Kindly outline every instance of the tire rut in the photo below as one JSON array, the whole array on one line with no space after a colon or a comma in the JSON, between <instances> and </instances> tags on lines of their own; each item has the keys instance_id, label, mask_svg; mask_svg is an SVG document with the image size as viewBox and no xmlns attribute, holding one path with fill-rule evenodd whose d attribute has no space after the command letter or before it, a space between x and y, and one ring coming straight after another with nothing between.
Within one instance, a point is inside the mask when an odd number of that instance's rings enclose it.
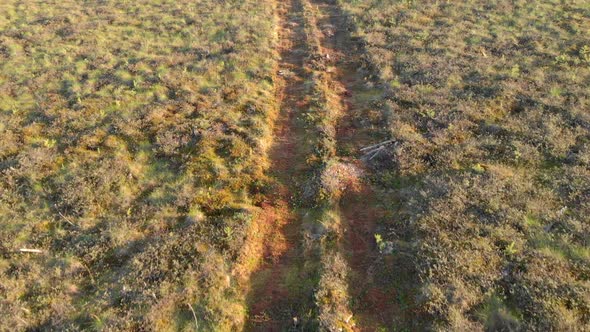
<instances>
[{"instance_id":1,"label":"tire rut","mask_svg":"<svg viewBox=\"0 0 590 332\"><path fill-rule=\"evenodd\" d=\"M308 0L315 8L322 52L330 59L331 64L327 70L331 81L329 85L340 108L341 117L336 125L337 159L361 169L364 176L355 190L347 190L340 200L338 207L342 221L343 233L340 243L340 251L346 259L350 270L348 278L350 305L349 309L354 314L354 322L348 325L350 329L357 331L372 331L384 328L388 329L409 326L413 309L408 298L414 296L410 287L413 277L411 269L400 263L404 258L393 255L383 255L377 245L375 238L388 218L393 218L391 208L386 208L387 204L386 199L395 199L392 195L386 196L369 183L370 177L375 175L372 169L358 159L359 148L387 139L390 134L385 125L387 121L383 106L371 104L382 101L386 91L379 82L373 82L370 78L370 70L363 65L363 48L351 35L352 28L347 17L336 1L324 0Z\"/></svg>"},{"instance_id":2,"label":"tire rut","mask_svg":"<svg viewBox=\"0 0 590 332\"><path fill-rule=\"evenodd\" d=\"M274 123L274 142L268 154L271 162L270 175L274 185L257 223L265 223L266 234L257 240L263 242L263 261L260 266L250 277L250 284L247 296L248 313L245 325L247 331L267 331L300 330L312 320L314 283L316 270L313 264L309 264L303 244L303 211L298 207L300 184L305 182L310 171L306 161L306 131L300 122L299 116L305 109L306 89L304 84L306 80L305 61L307 54L301 4L298 0L277 2L277 10L279 18L279 66L275 82L277 86L277 99L280 103L278 116Z\"/></svg>"}]
</instances>

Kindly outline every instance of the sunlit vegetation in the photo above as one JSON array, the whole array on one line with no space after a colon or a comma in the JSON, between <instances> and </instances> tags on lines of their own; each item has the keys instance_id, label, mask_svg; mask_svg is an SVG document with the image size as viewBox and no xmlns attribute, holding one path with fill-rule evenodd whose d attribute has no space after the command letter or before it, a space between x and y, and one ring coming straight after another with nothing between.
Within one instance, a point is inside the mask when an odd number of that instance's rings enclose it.
<instances>
[{"instance_id":1,"label":"sunlit vegetation","mask_svg":"<svg viewBox=\"0 0 590 332\"><path fill-rule=\"evenodd\" d=\"M398 143L374 160L375 182L380 188L396 190L398 198L390 204L397 218L383 226L388 230L379 235L379 240L395 244L402 237L413 239L412 261L418 271L419 293L414 299L416 311L432 328L446 330L585 330L590 324L589 242L590 226L590 63L588 58L590 43L590 8L586 1L444 1L342 0L366 52L366 63L375 73L375 81L388 89L384 110L388 112L391 135Z\"/></svg>"},{"instance_id":2,"label":"sunlit vegetation","mask_svg":"<svg viewBox=\"0 0 590 332\"><path fill-rule=\"evenodd\" d=\"M590 6L583 0L416 1L410 0L295 0L291 2L248 0L95 0L1 0L0 5L0 322L5 330L186 331L230 331L282 324L305 330L350 331L356 329L470 331L570 331L590 329ZM389 141L361 162L360 146ZM253 314L257 294L269 294L267 308ZM272 154L271 146L292 150Z\"/></svg>"},{"instance_id":3,"label":"sunlit vegetation","mask_svg":"<svg viewBox=\"0 0 590 332\"><path fill-rule=\"evenodd\" d=\"M265 185L266 153L275 106L273 80L276 58L273 48L276 39L274 10L268 3L250 0L242 1L169 0L153 1L57 1L7 0L0 2L0 310L4 328L12 330L36 329L61 330L181 330L198 328L228 330L241 325L246 311L230 273L253 213L252 207L260 198ZM42 249L42 254L18 253L19 248Z\"/></svg>"}]
</instances>

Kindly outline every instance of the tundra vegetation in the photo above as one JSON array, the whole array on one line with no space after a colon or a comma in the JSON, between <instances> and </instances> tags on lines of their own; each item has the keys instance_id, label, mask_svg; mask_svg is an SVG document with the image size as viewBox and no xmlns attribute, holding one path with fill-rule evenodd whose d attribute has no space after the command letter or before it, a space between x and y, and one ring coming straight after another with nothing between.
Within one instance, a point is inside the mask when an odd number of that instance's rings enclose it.
<instances>
[{"instance_id":1,"label":"tundra vegetation","mask_svg":"<svg viewBox=\"0 0 590 332\"><path fill-rule=\"evenodd\" d=\"M375 70L373 79L389 91L383 98L391 135L397 142L373 160L373 183L384 190L394 190L397 197L389 203L395 217L386 223L377 241L393 244L391 256L408 249L394 246L407 237L412 239L411 252L419 288L414 297L415 312L435 330L586 330L590 325L590 88L590 8L587 1L444 1L340 0L355 29L354 34L364 45L366 66Z\"/></svg>"},{"instance_id":2,"label":"tundra vegetation","mask_svg":"<svg viewBox=\"0 0 590 332\"><path fill-rule=\"evenodd\" d=\"M0 330L225 331L283 328L336 331L375 330L507 331L588 330L590 326L590 7L585 0L414 1L410 0L150 0L144 1L2 0L0 8Z\"/></svg>"},{"instance_id":3,"label":"tundra vegetation","mask_svg":"<svg viewBox=\"0 0 590 332\"><path fill-rule=\"evenodd\" d=\"M264 173L268 165L266 154L275 106L273 80L277 55L272 49L276 41L274 8L270 3L252 0L209 1L205 0L114 1L59 1L7 0L0 2L0 314L1 330L183 330L187 329L230 330L242 324L246 308L230 274L254 213L253 206L259 201L268 181ZM20 248L40 249L42 254L19 253Z\"/></svg>"}]
</instances>

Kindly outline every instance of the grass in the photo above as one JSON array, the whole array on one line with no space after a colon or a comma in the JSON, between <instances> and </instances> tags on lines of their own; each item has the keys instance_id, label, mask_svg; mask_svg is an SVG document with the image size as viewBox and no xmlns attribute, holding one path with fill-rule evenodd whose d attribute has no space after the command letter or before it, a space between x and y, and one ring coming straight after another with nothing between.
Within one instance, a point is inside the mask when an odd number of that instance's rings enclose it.
<instances>
[{"instance_id":1,"label":"grass","mask_svg":"<svg viewBox=\"0 0 590 332\"><path fill-rule=\"evenodd\" d=\"M0 250L0 288L4 327L14 330L63 329L109 330L144 329L191 330L195 324L191 310L196 311L201 329L229 330L241 325L246 312L230 273L264 183L268 162L265 157L270 134L269 123L275 110L273 78L277 57L273 49L276 38L273 8L268 3L253 1L147 1L141 2L101 1L81 5L75 1L7 0L0 4L0 149ZM43 249L44 255L19 254L15 251L22 247Z\"/></svg>"},{"instance_id":2,"label":"grass","mask_svg":"<svg viewBox=\"0 0 590 332\"><path fill-rule=\"evenodd\" d=\"M504 329L575 329L590 325L588 294L588 195L590 174L588 170L589 119L588 114L590 67L587 62L590 9L584 2L539 1L500 1L492 3L475 0L460 2L366 1L340 0L355 27L355 34L364 44L366 62L378 83L390 91L383 101L392 112L388 124L391 134L399 143L389 156L373 163L379 174L377 184L384 189L397 188L399 201L396 222L387 226L391 232L410 234L415 244L411 260L418 271L423 290L415 313L424 314L432 328L445 330ZM513 315L485 296L486 289L506 296L504 302L520 309L522 315Z\"/></svg>"},{"instance_id":3,"label":"grass","mask_svg":"<svg viewBox=\"0 0 590 332\"><path fill-rule=\"evenodd\" d=\"M485 331L494 331L503 330L514 331L522 328L519 322L521 319L519 314L516 310L508 308L503 302L501 298L497 296L491 295L485 300L479 312L480 319L484 322Z\"/></svg>"}]
</instances>

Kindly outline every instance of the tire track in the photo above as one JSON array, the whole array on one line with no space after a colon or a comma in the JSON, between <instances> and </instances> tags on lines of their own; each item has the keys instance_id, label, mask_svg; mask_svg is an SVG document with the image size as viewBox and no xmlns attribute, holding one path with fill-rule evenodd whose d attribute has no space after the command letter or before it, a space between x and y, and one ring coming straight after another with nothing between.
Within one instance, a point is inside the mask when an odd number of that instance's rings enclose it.
<instances>
[{"instance_id":1,"label":"tire track","mask_svg":"<svg viewBox=\"0 0 590 332\"><path fill-rule=\"evenodd\" d=\"M380 222L392 217L391 208L386 208L385 200L394 198L377 191L368 181L373 171L357 158L359 149L388 137L389 131L382 125L387 122L382 102L386 91L369 79L370 70L364 67L362 47L351 36L351 26L336 1L328 0L290 0L276 3L279 20L279 66L276 81L280 111L275 121L274 142L269 154L271 162L270 176L276 183L252 229L253 252L262 251L264 260L255 271L243 277L248 282L246 330L265 331L303 330L368 331L416 326L411 323L413 307L408 299L415 296L410 286L413 276L401 257L381 254L374 237L381 229ZM340 189L326 190L322 181L331 177ZM310 183L314 198L302 197ZM257 256L246 249L245 258Z\"/></svg>"},{"instance_id":2,"label":"tire track","mask_svg":"<svg viewBox=\"0 0 590 332\"><path fill-rule=\"evenodd\" d=\"M387 122L385 109L381 104L386 93L379 83L371 81L370 69L364 67L362 46L350 36L352 28L345 14L335 0L307 0L311 3L320 36L320 51L329 62L326 69L333 107L339 107L341 115L336 126L337 155L335 159L342 163L358 169L364 176L358 180L353 188L348 188L340 199L337 208L342 221L343 233L338 247L348 264L348 296L350 303L345 313L340 314L339 321L331 324L345 330L370 331L415 326L412 320L412 283L414 276L409 264L403 264L404 258L394 255L383 255L377 245L375 238L388 218L392 218L392 209L387 207L387 199L395 200L394 195L387 195L379 191L369 183L369 178L375 174L358 159L358 152L362 147L387 139L390 134L385 126ZM353 318L347 317L349 312L353 313Z\"/></svg>"},{"instance_id":3,"label":"tire track","mask_svg":"<svg viewBox=\"0 0 590 332\"><path fill-rule=\"evenodd\" d=\"M255 223L254 232L263 229L263 235L258 233L253 241L262 243L264 260L256 271L250 274L247 298L248 312L244 330L267 331L294 330L304 329L313 323L313 290L316 285L316 268L304 248L303 222L305 211L298 207L300 200L301 184L305 183L311 171L306 159L310 152L306 141L308 133L301 123L300 117L306 106L306 78L305 62L307 55L307 47L302 19L302 7L298 0L276 2L279 25L279 66L275 80L280 110L274 124L274 141L269 154L271 163L270 174L274 184L263 207L263 211Z\"/></svg>"}]
</instances>

